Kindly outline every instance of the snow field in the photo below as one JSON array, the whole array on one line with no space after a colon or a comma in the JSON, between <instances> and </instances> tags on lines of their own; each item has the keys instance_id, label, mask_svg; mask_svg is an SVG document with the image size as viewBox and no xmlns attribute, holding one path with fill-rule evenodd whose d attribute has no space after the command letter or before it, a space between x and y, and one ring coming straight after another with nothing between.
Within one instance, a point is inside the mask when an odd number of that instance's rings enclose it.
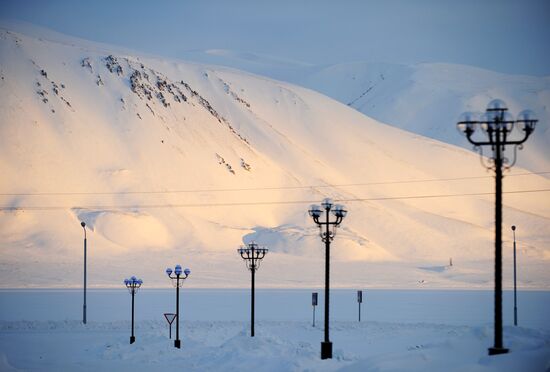
<instances>
[{"instance_id":1,"label":"snow field","mask_svg":"<svg viewBox=\"0 0 550 372\"><path fill-rule=\"evenodd\" d=\"M106 322L91 322L85 326L77 321L0 322L0 366L4 372L14 368L26 370L70 370L89 371L96 370L146 371L166 369L178 365L190 371L240 371L244 370L267 371L398 371L405 369L415 371L541 371L548 367L550 359L549 333L518 327L505 327L505 345L511 348L511 354L495 357L488 357L486 351L492 340L492 327L470 327L421 323L351 322L333 321L331 327L331 337L334 347L333 359L322 361L319 356L323 330L318 326L314 329L309 322L259 321L256 325L256 337L249 337L248 323L235 321L192 321L181 324L182 349L177 350L168 338L167 324L162 321L145 321L137 323L135 344L129 345L130 321Z\"/></svg>"},{"instance_id":2,"label":"snow field","mask_svg":"<svg viewBox=\"0 0 550 372\"><path fill-rule=\"evenodd\" d=\"M176 350L168 337L168 324L161 314L175 311L175 289L150 290L142 289L136 295L136 344L130 345L130 295L124 290L88 290L88 325L81 324L82 292L78 290L0 290L0 367L7 372L11 367L27 370L159 370L180 362L190 371L230 371L251 369L261 371L399 371L405 368L415 371L518 371L539 371L549 367L550 359L550 325L547 321L546 310L550 303L550 292L519 292L519 327L512 327L512 292L504 291L504 344L512 350L510 354L489 358L485 352L492 343L492 291L363 290L362 323L357 321L356 290L331 290L331 340L334 344L334 359L326 361L320 361L320 342L323 338L323 290L256 290L256 338L249 337L250 290L199 290L183 288L180 293L180 335L182 350ZM319 305L316 309L316 326L312 327L311 291L319 292ZM171 330L175 338L175 323Z\"/></svg>"}]
</instances>

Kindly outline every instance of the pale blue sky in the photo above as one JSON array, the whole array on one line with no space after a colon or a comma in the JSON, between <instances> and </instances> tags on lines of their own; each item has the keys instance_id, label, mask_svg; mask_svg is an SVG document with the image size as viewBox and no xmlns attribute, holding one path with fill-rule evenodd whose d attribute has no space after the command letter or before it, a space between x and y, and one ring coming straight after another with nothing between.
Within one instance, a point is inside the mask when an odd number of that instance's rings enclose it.
<instances>
[{"instance_id":1,"label":"pale blue sky","mask_svg":"<svg viewBox=\"0 0 550 372\"><path fill-rule=\"evenodd\" d=\"M323 64L361 60L398 63L443 62L466 64L503 72L536 75L550 75L550 0L379 0L375 1L283 0L266 1L254 0L200 0L192 1L158 0L107 1L47 0L0 0L0 18L25 21L63 33L87 39L126 47L162 56L181 58L186 50L225 49L253 52L317 64Z\"/></svg>"}]
</instances>

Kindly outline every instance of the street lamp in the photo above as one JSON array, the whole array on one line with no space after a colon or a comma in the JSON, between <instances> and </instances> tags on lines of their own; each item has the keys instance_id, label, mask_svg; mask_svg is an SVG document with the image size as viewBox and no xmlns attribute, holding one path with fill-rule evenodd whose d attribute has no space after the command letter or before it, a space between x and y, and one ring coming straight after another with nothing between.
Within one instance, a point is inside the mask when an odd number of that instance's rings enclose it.
<instances>
[{"instance_id":1,"label":"street lamp","mask_svg":"<svg viewBox=\"0 0 550 372\"><path fill-rule=\"evenodd\" d=\"M127 288L132 296L132 304L131 331L130 344L134 343L135 341L134 330L134 298L135 294L141 286L143 282L141 279L137 279L134 275L130 279L126 279L125 278L124 283Z\"/></svg>"},{"instance_id":2,"label":"street lamp","mask_svg":"<svg viewBox=\"0 0 550 372\"><path fill-rule=\"evenodd\" d=\"M251 337L254 337L254 319L255 291L255 272L259 267L262 259L264 258L268 251L268 249L264 247L259 247L257 243L252 242L238 249L238 252L245 261L247 267L251 272Z\"/></svg>"},{"instance_id":3,"label":"street lamp","mask_svg":"<svg viewBox=\"0 0 550 372\"><path fill-rule=\"evenodd\" d=\"M321 359L327 359L332 358L332 344L329 339L329 284L330 262L330 242L333 240L336 233L336 229L340 224L347 213L343 205L334 205L331 199L327 198L322 201L321 206L317 205L313 205L310 207L309 214L320 229L320 235L325 245L326 250L325 259L325 290L324 337L324 342L321 343ZM323 208L325 212L325 221L320 221L320 218L323 213ZM330 221L330 212L337 218L333 221Z\"/></svg>"},{"instance_id":4,"label":"street lamp","mask_svg":"<svg viewBox=\"0 0 550 372\"><path fill-rule=\"evenodd\" d=\"M513 254L514 274L514 326L517 326L517 295L516 274L516 238L515 234L516 226L512 224L511 228L513 232Z\"/></svg>"},{"instance_id":5,"label":"street lamp","mask_svg":"<svg viewBox=\"0 0 550 372\"><path fill-rule=\"evenodd\" d=\"M187 268L183 271L184 277L182 274L182 268L180 265L176 265L174 269L168 268L166 269L166 273L171 280L173 285L176 287L176 338L173 345L177 348L181 348L181 343L179 337L179 318L180 320L179 311L179 288L183 285L184 281L190 274L190 270ZM172 275L172 271L176 275L174 276Z\"/></svg>"},{"instance_id":6,"label":"street lamp","mask_svg":"<svg viewBox=\"0 0 550 372\"><path fill-rule=\"evenodd\" d=\"M483 165L487 168L495 171L496 186L495 191L495 293L494 306L495 332L494 347L489 348L489 355L508 353L508 349L503 347L502 328L502 178L503 169L509 169L515 164L517 148L521 149L523 144L532 133L538 120L534 118L534 114L529 110L522 111L514 121L503 100L495 99L489 103L485 113L480 116L473 113L463 113L456 126L466 137L469 142L474 145L474 149L480 153ZM483 154L482 150L484 146L488 146L492 152L487 164L483 163ZM513 159L508 159L504 153L507 145L513 145ZM517 139L511 139L515 127L520 134ZM475 133L479 133L480 128L483 135L476 139Z\"/></svg>"},{"instance_id":7,"label":"street lamp","mask_svg":"<svg viewBox=\"0 0 550 372\"><path fill-rule=\"evenodd\" d=\"M86 263L87 257L87 247L86 226L85 222L81 222L81 225L84 231L84 284L83 288L84 290L83 295L84 293L83 304L83 324L86 324L87 320L86 319L86 282L87 278L86 271L87 261Z\"/></svg>"}]
</instances>

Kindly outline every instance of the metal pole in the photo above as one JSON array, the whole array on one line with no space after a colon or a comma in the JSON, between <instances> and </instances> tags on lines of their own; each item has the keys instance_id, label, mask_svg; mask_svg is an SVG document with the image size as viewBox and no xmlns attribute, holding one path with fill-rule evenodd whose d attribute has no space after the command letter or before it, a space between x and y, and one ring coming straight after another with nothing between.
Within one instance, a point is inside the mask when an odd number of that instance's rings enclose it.
<instances>
[{"instance_id":1,"label":"metal pole","mask_svg":"<svg viewBox=\"0 0 550 372\"><path fill-rule=\"evenodd\" d=\"M84 289L83 296L84 294L83 303L83 323L85 324L87 323L86 304L87 274L86 269L87 271L87 242L85 224L86 223L82 222L82 225L84 229Z\"/></svg>"},{"instance_id":2,"label":"metal pole","mask_svg":"<svg viewBox=\"0 0 550 372\"><path fill-rule=\"evenodd\" d=\"M489 355L493 355L507 353L508 349L503 348L502 312L502 241L501 237L502 229L502 167L503 165L502 160L501 129L497 128L495 131L496 142L495 140L495 163L496 183L495 194L496 198L495 209L495 291L494 308L495 312L494 317L495 324L494 347L489 349Z\"/></svg>"},{"instance_id":3,"label":"metal pole","mask_svg":"<svg viewBox=\"0 0 550 372\"><path fill-rule=\"evenodd\" d=\"M251 337L254 337L254 316L255 296L255 273L254 260L251 262L253 262L251 272L252 283L251 286ZM254 249L252 252L253 252L254 255Z\"/></svg>"},{"instance_id":4,"label":"metal pole","mask_svg":"<svg viewBox=\"0 0 550 372\"><path fill-rule=\"evenodd\" d=\"M487 168L495 170L495 284L494 307L494 320L495 324L494 347L488 349L490 355L507 353L509 350L503 347L502 308L502 190L503 166L505 159L503 155L506 145L514 145L514 152L513 161L506 167L509 168L517 161L515 152L517 148L521 149L523 144L533 132L537 121L529 111L522 111L517 120L509 120L504 102L494 99L488 106L486 115L480 120L472 120L470 115L465 115L468 119L457 123L468 139L480 153L483 160L482 146L491 146L493 166ZM513 129L516 124L524 134L523 139L507 141L507 136ZM488 136L488 141L477 141L472 138L478 124ZM516 308L516 283L515 250L514 253L514 305Z\"/></svg>"},{"instance_id":5,"label":"metal pole","mask_svg":"<svg viewBox=\"0 0 550 372\"><path fill-rule=\"evenodd\" d=\"M514 326L517 326L517 294L516 273L516 247L515 226L512 226L514 240L513 245L513 251L514 271Z\"/></svg>"},{"instance_id":6,"label":"metal pole","mask_svg":"<svg viewBox=\"0 0 550 372\"><path fill-rule=\"evenodd\" d=\"M325 297L324 340L321 345L321 359L328 359L332 358L332 344L329 339L329 287L330 265L330 242L329 219L329 211L330 210L326 209L326 231L325 244L326 248L325 267Z\"/></svg>"},{"instance_id":7,"label":"metal pole","mask_svg":"<svg viewBox=\"0 0 550 372\"><path fill-rule=\"evenodd\" d=\"M177 283L176 290L176 340L174 341L174 345L177 349L181 347L181 345L179 337L179 280L181 275L177 274L176 283Z\"/></svg>"},{"instance_id":8,"label":"metal pole","mask_svg":"<svg viewBox=\"0 0 550 372\"><path fill-rule=\"evenodd\" d=\"M135 342L134 329L134 301L135 289L132 289L132 312L131 331L130 344L134 343Z\"/></svg>"},{"instance_id":9,"label":"metal pole","mask_svg":"<svg viewBox=\"0 0 550 372\"><path fill-rule=\"evenodd\" d=\"M358 321L361 322L361 302L360 301L358 305L359 305Z\"/></svg>"},{"instance_id":10,"label":"metal pole","mask_svg":"<svg viewBox=\"0 0 550 372\"><path fill-rule=\"evenodd\" d=\"M313 306L313 322L312 326L315 327L315 306Z\"/></svg>"}]
</instances>

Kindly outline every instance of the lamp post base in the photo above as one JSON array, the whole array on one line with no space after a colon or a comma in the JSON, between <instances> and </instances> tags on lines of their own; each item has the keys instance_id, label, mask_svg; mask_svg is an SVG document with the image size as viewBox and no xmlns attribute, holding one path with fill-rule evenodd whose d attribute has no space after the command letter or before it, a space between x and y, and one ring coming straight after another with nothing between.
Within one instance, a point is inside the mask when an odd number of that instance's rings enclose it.
<instances>
[{"instance_id":1,"label":"lamp post base","mask_svg":"<svg viewBox=\"0 0 550 372\"><path fill-rule=\"evenodd\" d=\"M133 344L135 341L135 336L131 336L130 339L130 344Z\"/></svg>"},{"instance_id":2,"label":"lamp post base","mask_svg":"<svg viewBox=\"0 0 550 372\"><path fill-rule=\"evenodd\" d=\"M332 342L321 342L321 359L332 359Z\"/></svg>"},{"instance_id":3,"label":"lamp post base","mask_svg":"<svg viewBox=\"0 0 550 372\"><path fill-rule=\"evenodd\" d=\"M179 348L181 348L181 341L178 339L174 341L174 347Z\"/></svg>"},{"instance_id":4,"label":"lamp post base","mask_svg":"<svg viewBox=\"0 0 550 372\"><path fill-rule=\"evenodd\" d=\"M509 349L505 348L501 348L493 347L488 349L488 354L491 355L505 354L509 352Z\"/></svg>"}]
</instances>

